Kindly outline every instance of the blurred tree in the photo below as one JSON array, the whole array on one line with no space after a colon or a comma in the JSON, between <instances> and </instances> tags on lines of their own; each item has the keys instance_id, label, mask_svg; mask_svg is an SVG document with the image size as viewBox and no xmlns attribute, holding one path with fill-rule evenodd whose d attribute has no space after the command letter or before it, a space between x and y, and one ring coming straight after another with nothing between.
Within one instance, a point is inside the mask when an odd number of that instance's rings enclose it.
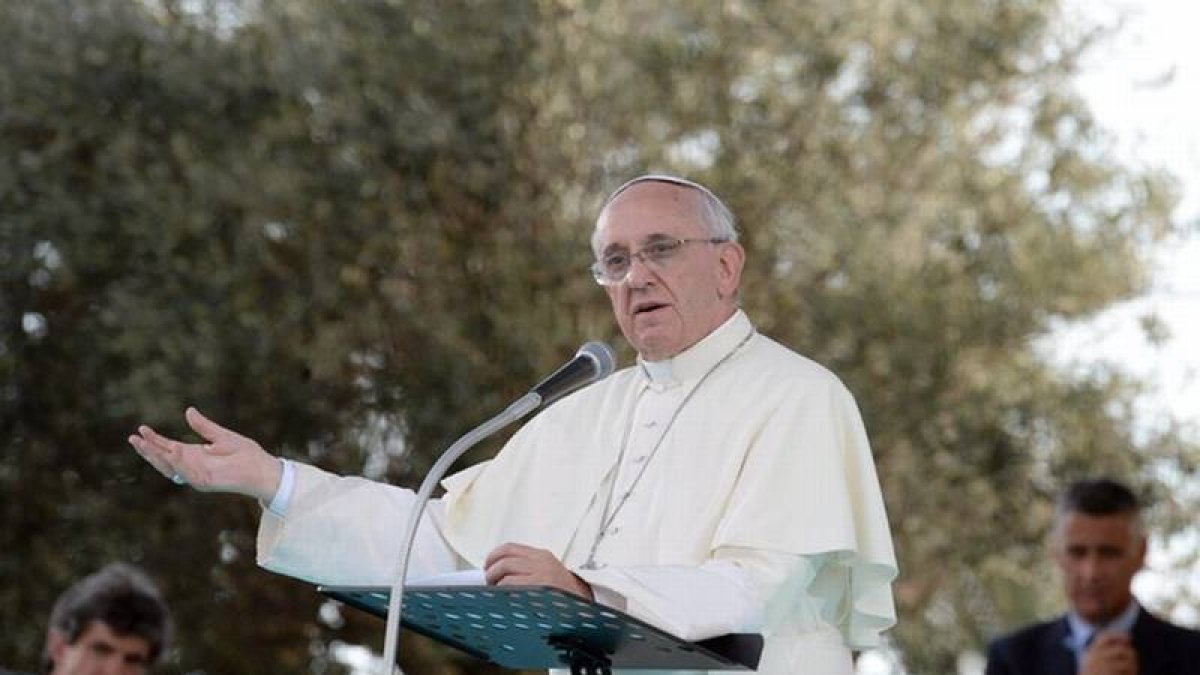
<instances>
[{"instance_id":1,"label":"blurred tree","mask_svg":"<svg viewBox=\"0 0 1200 675\"><path fill-rule=\"evenodd\" d=\"M330 626L318 623L319 598L304 584L265 576L250 562L255 506L171 491L131 454L123 441L139 420L182 434L180 408L191 402L289 454L347 471L382 473L395 455L394 477L405 481L467 420L503 395L502 376L533 372L533 365L504 356L519 345L487 304L495 265L489 231L521 236L495 219L507 152L491 111L504 94L503 73L524 51L521 22L465 14L432 34L412 27L444 22L433 2L422 8L369 3L337 16L324 4L276 6L256 16L228 3L199 14L179 3L160 5L98 0L4 5L0 22L10 43L1 77L4 155L16 159L3 173L3 430L4 551L4 579L41 580L42 584L4 584L4 651L32 664L54 594L81 572L112 556L138 560L163 577L181 624L178 667L225 672L329 671ZM491 50L450 50L452 31L490 36ZM375 621L360 621L358 627L335 632L343 640L374 636ZM461 68L478 74L456 79Z\"/></svg>"},{"instance_id":2,"label":"blurred tree","mask_svg":"<svg viewBox=\"0 0 1200 675\"><path fill-rule=\"evenodd\" d=\"M189 403L287 455L412 486L442 447L515 396L586 339L615 337L604 299L585 273L590 223L605 191L645 169L684 173L711 184L739 214L749 259L743 302L762 329L837 371L857 394L873 438L902 566L895 644L914 672L953 672L958 655L1001 629L1055 608L1041 543L1059 485L1080 474L1104 470L1132 480L1171 505L1161 526L1178 528L1189 506L1160 493L1155 472L1195 473L1196 448L1173 429L1148 439L1135 435L1131 403L1138 386L1114 371L1070 379L1044 363L1035 344L1060 322L1081 319L1141 290L1152 245L1172 230L1170 182L1124 169L1104 153L1103 135L1066 85L1083 40L1063 35L1056 2L725 2L718 6L541 0L509 3L238 1L43 0L0 4L0 189L0 535L1 662L34 663L51 600L72 578L110 558L136 559L163 579L179 617L180 639L171 664L177 672L340 672L331 644L378 641L380 624L321 602L306 584L267 575L251 564L256 505L177 491L142 464L123 439L142 420L183 435L180 412ZM404 657L414 672L486 672L415 639Z\"/></svg>"}]
</instances>

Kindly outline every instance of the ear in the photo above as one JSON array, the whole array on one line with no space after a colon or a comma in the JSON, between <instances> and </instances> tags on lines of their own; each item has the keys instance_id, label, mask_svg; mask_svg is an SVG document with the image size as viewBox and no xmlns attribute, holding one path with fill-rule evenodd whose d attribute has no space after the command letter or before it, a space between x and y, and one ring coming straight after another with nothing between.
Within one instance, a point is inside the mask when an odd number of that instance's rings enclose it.
<instances>
[{"instance_id":1,"label":"ear","mask_svg":"<svg viewBox=\"0 0 1200 675\"><path fill-rule=\"evenodd\" d=\"M736 242L727 242L717 245L720 246L718 274L718 297L722 299L735 297L740 285L740 281L745 259L745 252L742 246Z\"/></svg>"},{"instance_id":2,"label":"ear","mask_svg":"<svg viewBox=\"0 0 1200 675\"><path fill-rule=\"evenodd\" d=\"M64 653L69 646L67 639L61 632L53 628L47 630L46 645L46 653L50 659L56 666L62 662Z\"/></svg>"},{"instance_id":3,"label":"ear","mask_svg":"<svg viewBox=\"0 0 1200 675\"><path fill-rule=\"evenodd\" d=\"M1049 556L1060 570L1065 570L1065 558L1061 549L1061 548L1053 543L1050 543L1048 547Z\"/></svg>"},{"instance_id":4,"label":"ear","mask_svg":"<svg viewBox=\"0 0 1200 675\"><path fill-rule=\"evenodd\" d=\"M1061 534L1062 523L1056 523L1050 533L1046 538L1045 545L1048 555L1054 562L1059 569L1065 571L1066 562Z\"/></svg>"}]
</instances>

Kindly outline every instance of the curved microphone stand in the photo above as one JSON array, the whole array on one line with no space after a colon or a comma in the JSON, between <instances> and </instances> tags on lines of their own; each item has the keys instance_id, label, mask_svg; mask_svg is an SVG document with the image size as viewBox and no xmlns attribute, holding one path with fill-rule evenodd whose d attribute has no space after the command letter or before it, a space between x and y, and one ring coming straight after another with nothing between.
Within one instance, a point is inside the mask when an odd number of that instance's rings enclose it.
<instances>
[{"instance_id":1,"label":"curved microphone stand","mask_svg":"<svg viewBox=\"0 0 1200 675\"><path fill-rule=\"evenodd\" d=\"M605 343L593 341L582 346L576 356L499 414L464 435L442 454L424 479L419 489L401 542L402 546L389 599L383 660L379 670L382 675L389 675L399 671L396 661L402 605L402 597L411 551L422 514L435 487L452 464L471 447L500 429L522 418L538 408L579 387L607 377L614 370L615 359L611 349Z\"/></svg>"},{"instance_id":2,"label":"curved microphone stand","mask_svg":"<svg viewBox=\"0 0 1200 675\"><path fill-rule=\"evenodd\" d=\"M380 669L381 675L390 675L401 672L396 664L399 630L402 608L402 596L411 551L422 514L433 491L445 473L460 456L476 444L502 428L520 419L542 405L542 396L535 392L529 392L499 414L464 435L445 451L431 469L419 488L402 540L402 547L394 582L391 588L387 617L384 654Z\"/></svg>"}]
</instances>

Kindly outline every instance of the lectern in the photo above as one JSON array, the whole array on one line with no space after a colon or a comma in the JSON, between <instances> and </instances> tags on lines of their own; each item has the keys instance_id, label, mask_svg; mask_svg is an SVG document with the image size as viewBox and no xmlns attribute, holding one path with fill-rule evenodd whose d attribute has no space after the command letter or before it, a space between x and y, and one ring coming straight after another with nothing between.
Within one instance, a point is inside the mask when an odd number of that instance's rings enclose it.
<instances>
[{"instance_id":1,"label":"lectern","mask_svg":"<svg viewBox=\"0 0 1200 675\"><path fill-rule=\"evenodd\" d=\"M757 665L764 641L757 634L733 634L696 642L684 641L627 614L547 586L417 586L403 592L401 623L405 627L491 663L513 669L569 668L571 673L582 675L608 675L612 669L753 671ZM389 587L349 587L319 586L320 593L382 618L386 617L390 591Z\"/></svg>"}]
</instances>

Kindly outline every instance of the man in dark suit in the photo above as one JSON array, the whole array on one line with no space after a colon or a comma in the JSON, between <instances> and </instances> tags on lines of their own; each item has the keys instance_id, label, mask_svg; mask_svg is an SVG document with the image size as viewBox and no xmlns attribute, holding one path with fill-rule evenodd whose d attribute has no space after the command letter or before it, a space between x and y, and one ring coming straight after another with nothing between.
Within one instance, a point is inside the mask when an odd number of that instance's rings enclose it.
<instances>
[{"instance_id":1,"label":"man in dark suit","mask_svg":"<svg viewBox=\"0 0 1200 675\"><path fill-rule=\"evenodd\" d=\"M1061 571L1071 611L1058 619L1029 626L994 641L989 647L986 675L1200 675L1200 631L1183 628L1153 616L1138 604L1131 591L1131 581L1143 564L1147 547L1137 499L1127 487L1110 479L1077 482L1060 498L1053 538L1053 556Z\"/></svg>"}]
</instances>

